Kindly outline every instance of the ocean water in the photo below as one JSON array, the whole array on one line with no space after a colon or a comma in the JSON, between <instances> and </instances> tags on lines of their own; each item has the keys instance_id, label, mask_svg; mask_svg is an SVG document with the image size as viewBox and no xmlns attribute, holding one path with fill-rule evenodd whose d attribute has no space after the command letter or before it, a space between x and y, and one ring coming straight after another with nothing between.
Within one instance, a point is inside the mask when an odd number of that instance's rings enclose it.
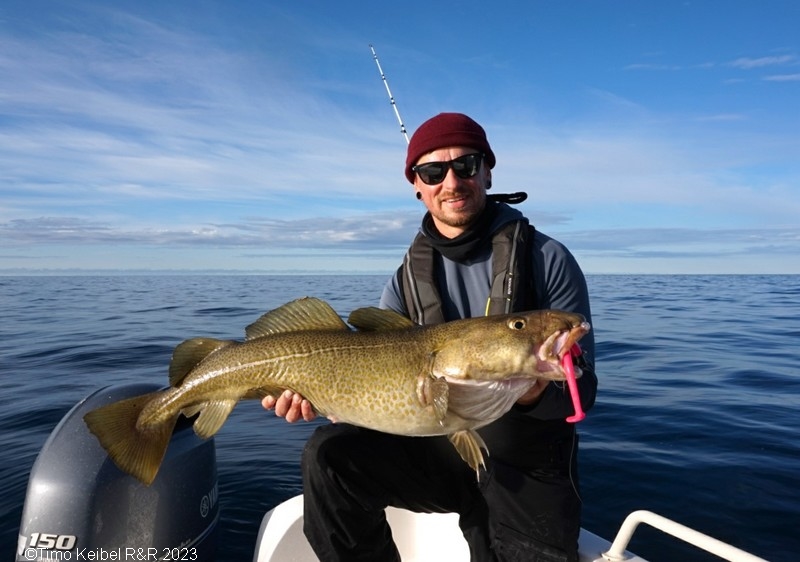
<instances>
[{"instance_id":1,"label":"ocean water","mask_svg":"<svg viewBox=\"0 0 800 562\"><path fill-rule=\"evenodd\" d=\"M580 426L584 527L610 540L629 511L650 509L773 561L794 561L800 558L800 276L589 276L600 383L597 403ZM173 347L185 338L202 335L242 339L244 327L265 311L298 297L309 295L327 299L344 317L354 308L377 303L385 276L140 276L0 277L0 559L13 560L28 474L37 454L51 430L75 403L100 386L141 381L163 384ZM250 560L263 512L301 491L298 460L305 440L318 422L289 425L251 401L240 404L216 438L222 513L219 560ZM718 560L645 527L636 533L630 549L653 561Z\"/></svg>"}]
</instances>

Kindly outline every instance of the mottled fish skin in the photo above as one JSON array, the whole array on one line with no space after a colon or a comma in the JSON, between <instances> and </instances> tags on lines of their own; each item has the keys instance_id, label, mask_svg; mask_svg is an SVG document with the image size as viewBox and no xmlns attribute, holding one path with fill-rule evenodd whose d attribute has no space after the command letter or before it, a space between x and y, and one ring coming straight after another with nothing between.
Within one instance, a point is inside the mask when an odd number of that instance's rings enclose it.
<instances>
[{"instance_id":1,"label":"mottled fish skin","mask_svg":"<svg viewBox=\"0 0 800 562\"><path fill-rule=\"evenodd\" d=\"M590 328L580 314L551 310L461 320L433 326L417 326L395 312L371 308L356 309L347 320L358 330L351 330L328 304L315 298L296 300L264 315L246 329L247 338L243 343L206 338L189 339L176 347L170 367L170 389L100 407L85 416L86 423L119 467L148 485L155 478L179 413L199 416L194 423L195 433L206 439L217 432L239 400L280 394L287 388L308 398L317 413L345 422L394 434L422 436L447 434L466 462L477 471L483 462L483 442L474 430L493 421L508 411L538 378L565 380L560 359Z\"/></svg>"}]
</instances>

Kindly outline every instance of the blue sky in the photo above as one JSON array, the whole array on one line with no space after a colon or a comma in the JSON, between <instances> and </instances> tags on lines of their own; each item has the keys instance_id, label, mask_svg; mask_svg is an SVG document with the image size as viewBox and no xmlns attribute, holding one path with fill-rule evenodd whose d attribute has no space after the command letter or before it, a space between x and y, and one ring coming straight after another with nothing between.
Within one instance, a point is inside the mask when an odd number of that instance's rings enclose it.
<instances>
[{"instance_id":1,"label":"blue sky","mask_svg":"<svg viewBox=\"0 0 800 562\"><path fill-rule=\"evenodd\" d=\"M5 0L0 6L0 272L115 269L378 272L395 270L424 212L402 174L406 145L368 45L374 45L408 132L439 111L465 111L484 125L499 162L493 173L494 192L527 191L530 199L520 206L538 228L568 245L587 273L800 273L800 3L793 0L661 1L627 0L494 2L258 1L51 1Z\"/></svg>"}]
</instances>

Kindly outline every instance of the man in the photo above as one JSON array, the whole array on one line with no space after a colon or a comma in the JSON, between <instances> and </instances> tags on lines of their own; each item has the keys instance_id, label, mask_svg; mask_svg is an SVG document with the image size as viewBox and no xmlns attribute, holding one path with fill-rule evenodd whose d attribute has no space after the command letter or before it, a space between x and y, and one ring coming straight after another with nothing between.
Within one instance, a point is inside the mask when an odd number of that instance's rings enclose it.
<instances>
[{"instance_id":1,"label":"man","mask_svg":"<svg viewBox=\"0 0 800 562\"><path fill-rule=\"evenodd\" d=\"M445 437L409 437L389 435L344 424L320 426L308 441L303 456L306 535L320 560L381 561L400 560L382 511L389 505L425 512L457 512L473 561L576 561L581 509L577 471L577 437L574 425L564 421L573 411L570 396L564 385L540 380L500 419L479 431L490 451L487 468L476 482L474 471L463 462ZM578 312L592 322L587 287L579 265L563 245L530 227L523 215L502 201L519 202L525 194L487 196L496 159L482 127L465 114L441 113L422 124L409 142L405 174L428 211L403 263L383 291L380 304L424 324L504 312L552 308ZM262 405L291 422L316 416L309 402L289 391L276 400L267 397ZM584 410L594 404L597 382L591 362L595 352L592 333L582 339L584 376L578 381Z\"/></svg>"}]
</instances>

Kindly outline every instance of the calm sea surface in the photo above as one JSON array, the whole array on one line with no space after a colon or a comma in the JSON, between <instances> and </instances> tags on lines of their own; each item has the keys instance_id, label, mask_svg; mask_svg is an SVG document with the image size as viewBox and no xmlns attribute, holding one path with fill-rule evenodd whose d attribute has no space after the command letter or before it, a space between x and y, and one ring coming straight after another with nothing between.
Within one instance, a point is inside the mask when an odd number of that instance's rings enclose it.
<instances>
[{"instance_id":1,"label":"calm sea surface","mask_svg":"<svg viewBox=\"0 0 800 562\"><path fill-rule=\"evenodd\" d=\"M800 561L800 276L590 276L600 387L597 404L579 427L582 434L581 475L585 508L584 527L610 539L627 513L637 509L650 509L774 561ZM103 385L144 381L164 385L172 348L185 338L202 335L242 339L244 327L262 313L295 298L308 295L323 298L345 317L354 308L377 303L385 276L78 276L74 277L0 277L0 559L13 560L28 474L39 450L56 423L81 398ZM250 560L262 513L300 491L299 460L302 445L317 423L288 425L249 400L238 407L216 438L222 512L220 560ZM630 549L653 561L718 559L681 546L646 527L638 532Z\"/></svg>"}]
</instances>

